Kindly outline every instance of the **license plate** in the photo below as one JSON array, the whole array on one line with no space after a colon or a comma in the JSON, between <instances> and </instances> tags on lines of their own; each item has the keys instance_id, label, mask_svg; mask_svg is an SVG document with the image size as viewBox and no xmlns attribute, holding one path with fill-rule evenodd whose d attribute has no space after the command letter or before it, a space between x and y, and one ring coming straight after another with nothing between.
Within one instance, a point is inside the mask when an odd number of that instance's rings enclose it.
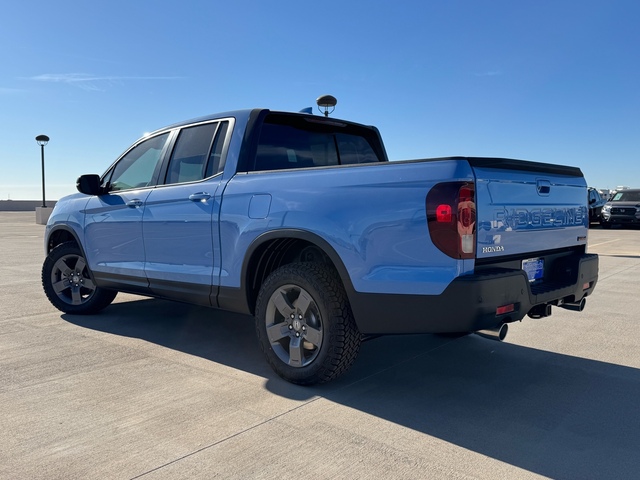
<instances>
[{"instance_id":1,"label":"license plate","mask_svg":"<svg viewBox=\"0 0 640 480\"><path fill-rule=\"evenodd\" d=\"M522 261L522 268L526 273L530 282L532 283L543 278L544 268L544 259L540 258L534 258L532 259L527 259Z\"/></svg>"}]
</instances>

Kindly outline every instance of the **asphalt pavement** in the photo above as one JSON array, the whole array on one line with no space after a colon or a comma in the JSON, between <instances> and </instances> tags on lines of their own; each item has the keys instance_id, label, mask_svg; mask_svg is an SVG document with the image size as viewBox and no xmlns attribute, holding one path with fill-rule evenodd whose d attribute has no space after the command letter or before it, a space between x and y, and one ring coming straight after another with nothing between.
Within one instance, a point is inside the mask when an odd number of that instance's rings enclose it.
<instances>
[{"instance_id":1,"label":"asphalt pavement","mask_svg":"<svg viewBox=\"0 0 640 480\"><path fill-rule=\"evenodd\" d=\"M456 338L422 335L384 337L365 342L353 367L336 381L314 388L293 386L276 377L261 356L250 317L171 302L120 294L114 304L95 316L63 315L49 304L41 288L40 271L44 257L43 226L36 225L34 212L0 212L0 479L429 479L638 479L640 474L640 340L636 300L640 297L640 230L590 230L589 251L600 254L600 282L582 314L554 307L552 317L512 324L505 342L500 343L472 335Z\"/></svg>"}]
</instances>

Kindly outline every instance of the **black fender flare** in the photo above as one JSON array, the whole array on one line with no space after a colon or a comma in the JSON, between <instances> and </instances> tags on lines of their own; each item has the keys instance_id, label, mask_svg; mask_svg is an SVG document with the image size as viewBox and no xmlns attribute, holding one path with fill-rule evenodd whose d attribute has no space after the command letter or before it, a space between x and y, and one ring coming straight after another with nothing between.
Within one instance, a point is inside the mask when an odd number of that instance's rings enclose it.
<instances>
[{"instance_id":1,"label":"black fender flare","mask_svg":"<svg viewBox=\"0 0 640 480\"><path fill-rule=\"evenodd\" d=\"M248 297L247 299L248 291L247 284L248 280L250 264L257 250L266 243L274 240L283 239L292 239L303 240L318 247L330 260L338 273L350 301L355 291L349 273L342 259L331 244L318 234L306 230L298 229L279 229L262 233L253 240L247 249L242 265L240 289L244 296L247 305L250 311L253 310Z\"/></svg>"},{"instance_id":2,"label":"black fender flare","mask_svg":"<svg viewBox=\"0 0 640 480\"><path fill-rule=\"evenodd\" d=\"M72 236L79 249L80 249L85 259L87 258L86 253L84 247L77 234L73 229L66 225L58 225L54 226L48 234L45 245L47 255L53 249L49 247L51 238L60 233L63 232Z\"/></svg>"}]
</instances>

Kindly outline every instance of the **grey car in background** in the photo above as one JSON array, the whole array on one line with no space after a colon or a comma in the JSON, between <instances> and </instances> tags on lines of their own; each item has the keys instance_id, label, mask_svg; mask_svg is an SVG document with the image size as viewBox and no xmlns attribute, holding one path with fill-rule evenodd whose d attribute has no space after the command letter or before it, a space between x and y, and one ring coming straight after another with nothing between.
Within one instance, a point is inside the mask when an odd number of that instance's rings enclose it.
<instances>
[{"instance_id":1,"label":"grey car in background","mask_svg":"<svg viewBox=\"0 0 640 480\"><path fill-rule=\"evenodd\" d=\"M609 228L613 225L640 225L640 189L626 189L617 192L602 208L602 217L601 224L603 228Z\"/></svg>"}]
</instances>

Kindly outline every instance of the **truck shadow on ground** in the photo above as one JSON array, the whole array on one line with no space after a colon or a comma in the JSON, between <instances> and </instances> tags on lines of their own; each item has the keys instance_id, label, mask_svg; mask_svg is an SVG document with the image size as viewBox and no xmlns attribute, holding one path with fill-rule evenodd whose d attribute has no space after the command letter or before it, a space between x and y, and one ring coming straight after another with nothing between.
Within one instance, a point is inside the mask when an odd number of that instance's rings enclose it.
<instances>
[{"instance_id":1,"label":"truck shadow on ground","mask_svg":"<svg viewBox=\"0 0 640 480\"><path fill-rule=\"evenodd\" d=\"M145 299L114 304L99 315L85 317L64 315L64 320L81 327L140 339L236 368L266 378L266 388L277 395L302 400L319 396L529 471L552 478L636 478L640 469L640 408L640 370L622 366L486 340L473 335L455 339L424 335L382 337L365 343L352 369L334 382L314 388L299 387L280 380L266 364L258 347L252 318L199 307L158 300Z\"/></svg>"}]
</instances>

